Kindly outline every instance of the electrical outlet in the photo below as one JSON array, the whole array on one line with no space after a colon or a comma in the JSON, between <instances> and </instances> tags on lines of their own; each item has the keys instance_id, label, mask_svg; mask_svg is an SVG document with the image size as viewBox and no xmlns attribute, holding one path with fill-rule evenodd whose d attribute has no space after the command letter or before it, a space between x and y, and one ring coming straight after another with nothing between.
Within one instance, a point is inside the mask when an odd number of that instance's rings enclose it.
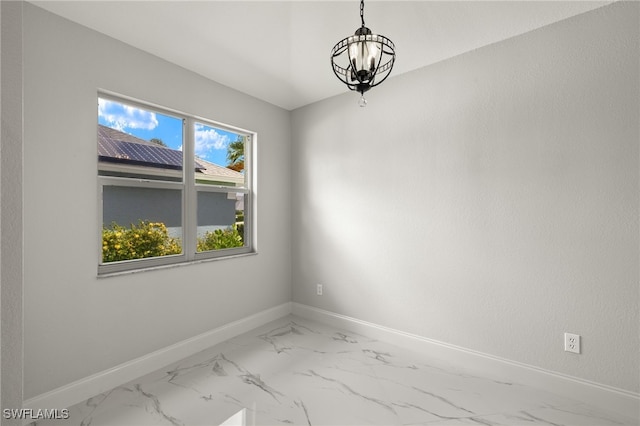
<instances>
[{"instance_id":1,"label":"electrical outlet","mask_svg":"<svg viewBox=\"0 0 640 426\"><path fill-rule=\"evenodd\" d=\"M571 352L579 354L581 353L580 340L580 335L569 333L564 333L564 351Z\"/></svg>"},{"instance_id":2,"label":"electrical outlet","mask_svg":"<svg viewBox=\"0 0 640 426\"><path fill-rule=\"evenodd\" d=\"M317 284L317 295L322 296L323 294L323 285L321 284Z\"/></svg>"}]
</instances>

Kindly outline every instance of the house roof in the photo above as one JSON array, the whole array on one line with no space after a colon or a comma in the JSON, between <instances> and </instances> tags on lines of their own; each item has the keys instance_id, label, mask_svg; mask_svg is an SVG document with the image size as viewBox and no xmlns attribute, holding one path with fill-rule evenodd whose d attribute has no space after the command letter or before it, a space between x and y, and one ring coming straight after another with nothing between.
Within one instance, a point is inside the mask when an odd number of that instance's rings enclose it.
<instances>
[{"instance_id":1,"label":"house roof","mask_svg":"<svg viewBox=\"0 0 640 426\"><path fill-rule=\"evenodd\" d=\"M203 167L200 169L196 169L196 171L206 176L217 177L231 178L236 179L240 178L244 182L244 174L222 166L214 164L200 158L198 158L195 164L199 164Z\"/></svg>"},{"instance_id":2,"label":"house roof","mask_svg":"<svg viewBox=\"0 0 640 426\"><path fill-rule=\"evenodd\" d=\"M148 167L156 169L181 170L183 153L179 150L168 148L102 125L98 125L98 154L99 162L120 164L126 166L141 167ZM245 182L243 174L219 165L198 158L194 162L197 177L211 180L230 181L236 183Z\"/></svg>"},{"instance_id":3,"label":"house roof","mask_svg":"<svg viewBox=\"0 0 640 426\"><path fill-rule=\"evenodd\" d=\"M161 146L104 126L98 125L98 150L99 160L104 161L178 170L182 169L182 152ZM196 169L203 168L196 161Z\"/></svg>"}]
</instances>

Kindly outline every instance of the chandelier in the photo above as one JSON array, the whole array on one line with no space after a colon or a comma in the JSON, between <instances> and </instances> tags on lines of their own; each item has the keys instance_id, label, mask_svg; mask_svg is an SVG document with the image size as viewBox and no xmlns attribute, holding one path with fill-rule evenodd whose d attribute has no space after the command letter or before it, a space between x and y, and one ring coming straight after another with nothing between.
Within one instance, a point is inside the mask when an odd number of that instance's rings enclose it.
<instances>
[{"instance_id":1,"label":"chandelier","mask_svg":"<svg viewBox=\"0 0 640 426\"><path fill-rule=\"evenodd\" d=\"M356 30L354 35L345 38L337 43L331 51L331 62L333 71L340 81L346 85L351 90L361 93L359 104L363 108L367 102L363 93L380 84L390 75L395 59L395 47L392 41L381 35L372 34L371 30L365 26L364 15L364 0L360 0L360 7L361 27Z\"/></svg>"}]
</instances>

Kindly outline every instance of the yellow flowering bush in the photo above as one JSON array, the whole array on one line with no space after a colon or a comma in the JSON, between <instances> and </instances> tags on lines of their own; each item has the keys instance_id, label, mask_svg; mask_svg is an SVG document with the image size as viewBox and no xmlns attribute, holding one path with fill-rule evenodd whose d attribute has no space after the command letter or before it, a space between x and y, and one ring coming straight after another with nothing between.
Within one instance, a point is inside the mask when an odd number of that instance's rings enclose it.
<instances>
[{"instance_id":1,"label":"yellow flowering bush","mask_svg":"<svg viewBox=\"0 0 640 426\"><path fill-rule=\"evenodd\" d=\"M241 247L244 245L242 235L239 231L237 224L227 229L220 229L206 232L203 237L198 238L197 245L197 251L199 252L237 247Z\"/></svg>"},{"instance_id":2,"label":"yellow flowering bush","mask_svg":"<svg viewBox=\"0 0 640 426\"><path fill-rule=\"evenodd\" d=\"M110 262L178 254L182 252L180 240L169 236L165 224L158 222L140 221L137 225L131 224L129 229L115 223L108 227L103 227L102 236L103 244L102 248L103 262Z\"/></svg>"}]
</instances>

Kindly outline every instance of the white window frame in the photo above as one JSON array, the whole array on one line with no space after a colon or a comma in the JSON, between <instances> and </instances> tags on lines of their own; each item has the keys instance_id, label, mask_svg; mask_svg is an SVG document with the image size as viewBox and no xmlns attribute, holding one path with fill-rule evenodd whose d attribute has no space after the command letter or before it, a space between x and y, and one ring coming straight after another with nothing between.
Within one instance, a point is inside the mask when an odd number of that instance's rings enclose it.
<instances>
[{"instance_id":1,"label":"white window frame","mask_svg":"<svg viewBox=\"0 0 640 426\"><path fill-rule=\"evenodd\" d=\"M182 182L122 177L106 176L100 175L98 156L96 151L96 173L98 184L98 275L102 276L130 271L137 271L164 266L185 264L213 259L220 259L257 253L254 229L255 213L255 164L254 159L257 133L204 118L109 92L98 91L95 105L99 98L116 102L153 112L178 118L183 120L183 155ZM104 186L113 186L181 190L182 194L182 254L170 255L139 259L103 263L102 246L103 212L103 190ZM195 159L195 134L194 129L196 123L235 133L245 137L244 156L245 165L244 169L245 179L243 186L212 185L197 183L193 163ZM197 200L199 192L211 192L233 194L244 193L244 224L243 247L197 252Z\"/></svg>"}]
</instances>

